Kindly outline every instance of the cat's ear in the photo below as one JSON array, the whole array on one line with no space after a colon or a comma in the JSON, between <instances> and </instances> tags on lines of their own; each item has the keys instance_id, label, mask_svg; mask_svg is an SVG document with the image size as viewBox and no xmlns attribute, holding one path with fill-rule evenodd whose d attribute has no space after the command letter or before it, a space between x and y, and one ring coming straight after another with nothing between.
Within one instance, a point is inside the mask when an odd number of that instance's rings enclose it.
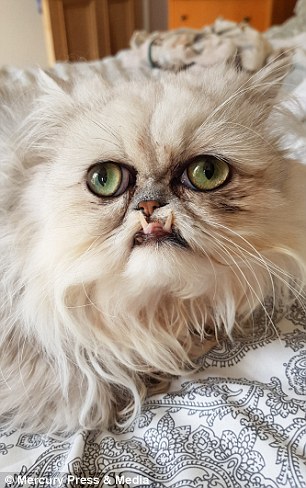
<instances>
[{"instance_id":1,"label":"cat's ear","mask_svg":"<svg viewBox=\"0 0 306 488\"><path fill-rule=\"evenodd\" d=\"M291 52L282 52L272 58L271 58L265 66L250 77L246 84L246 94L255 102L260 103L272 108L275 104L278 95L283 83L284 79L290 71L292 67Z\"/></svg>"},{"instance_id":2,"label":"cat's ear","mask_svg":"<svg viewBox=\"0 0 306 488\"><path fill-rule=\"evenodd\" d=\"M60 103L66 103L69 99L69 93L71 90L71 84L64 80L51 73L48 73L40 69L39 69L37 74L36 83L38 87L39 92L42 97L46 97L52 99L57 106L59 102Z\"/></svg>"},{"instance_id":3,"label":"cat's ear","mask_svg":"<svg viewBox=\"0 0 306 488\"><path fill-rule=\"evenodd\" d=\"M54 98L55 105L62 103L64 108L68 106L66 105L72 102L75 108L78 104L85 103L89 105L97 103L94 100L97 93L102 100L104 94L108 93L110 86L108 82L104 80L100 74L90 68L79 72L76 70L73 76L70 75L67 79L59 77L55 73L51 72L40 71L38 79L40 90L43 94Z\"/></svg>"},{"instance_id":4,"label":"cat's ear","mask_svg":"<svg viewBox=\"0 0 306 488\"><path fill-rule=\"evenodd\" d=\"M56 76L55 74L47 73L42 70L39 70L36 81L38 89L38 94L36 98L37 108L41 113L43 119L43 111L51 121L52 116L56 116L60 119L62 115L70 113L73 109L73 100L71 96L71 82L65 80Z\"/></svg>"},{"instance_id":5,"label":"cat's ear","mask_svg":"<svg viewBox=\"0 0 306 488\"><path fill-rule=\"evenodd\" d=\"M43 70L39 68L37 78L37 83L42 93L52 93L55 95L60 96L69 92L71 88L71 83L63 78L61 78L54 73L50 72L43 71Z\"/></svg>"},{"instance_id":6,"label":"cat's ear","mask_svg":"<svg viewBox=\"0 0 306 488\"><path fill-rule=\"evenodd\" d=\"M28 115L24 121L24 130L23 135L24 147L30 150L30 154L33 161L40 160L41 154L46 158L51 154L54 149L54 145L53 141L62 133L62 129L69 120L73 118L75 110L74 106L74 102L63 80L59 80L41 70L35 73L35 75L31 88L33 92L31 105L29 106ZM39 150L43 145L44 151ZM34 152L37 157L34 157Z\"/></svg>"}]
</instances>

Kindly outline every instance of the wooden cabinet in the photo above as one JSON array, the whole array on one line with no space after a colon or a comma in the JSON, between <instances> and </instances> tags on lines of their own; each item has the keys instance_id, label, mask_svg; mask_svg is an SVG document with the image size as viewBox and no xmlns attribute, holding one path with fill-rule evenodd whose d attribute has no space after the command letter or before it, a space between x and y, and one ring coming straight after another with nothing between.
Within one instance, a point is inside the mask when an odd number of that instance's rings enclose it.
<instances>
[{"instance_id":1,"label":"wooden cabinet","mask_svg":"<svg viewBox=\"0 0 306 488\"><path fill-rule=\"evenodd\" d=\"M168 0L169 22L169 28L171 29L183 27L200 28L206 25L213 23L217 17L222 17L228 20L239 22L246 18L249 19L251 26L261 31L268 29L273 24L280 24L293 14L293 10L296 0Z\"/></svg>"},{"instance_id":2,"label":"wooden cabinet","mask_svg":"<svg viewBox=\"0 0 306 488\"><path fill-rule=\"evenodd\" d=\"M127 47L133 32L138 26L139 22L140 8L139 0L43 0L43 9L44 23L47 40L49 59L51 64L58 60L64 61L93 60L110 54L114 54L119 50Z\"/></svg>"}]
</instances>

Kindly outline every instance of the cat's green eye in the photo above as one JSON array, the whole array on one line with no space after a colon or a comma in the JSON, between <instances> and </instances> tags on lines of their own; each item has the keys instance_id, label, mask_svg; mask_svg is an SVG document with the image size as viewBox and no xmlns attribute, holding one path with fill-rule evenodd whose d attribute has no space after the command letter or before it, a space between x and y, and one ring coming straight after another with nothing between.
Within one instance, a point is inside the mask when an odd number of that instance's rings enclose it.
<instances>
[{"instance_id":1,"label":"cat's green eye","mask_svg":"<svg viewBox=\"0 0 306 488\"><path fill-rule=\"evenodd\" d=\"M181 178L182 183L191 188L200 191L207 191L212 190L222 185L227 179L229 175L229 165L224 161L213 156L204 156L198 158L188 165Z\"/></svg>"},{"instance_id":2,"label":"cat's green eye","mask_svg":"<svg viewBox=\"0 0 306 488\"><path fill-rule=\"evenodd\" d=\"M117 163L109 162L96 163L88 172L87 177L87 183L90 190L98 196L105 197L118 196L125 192L129 185L130 177L129 171L123 166Z\"/></svg>"}]
</instances>

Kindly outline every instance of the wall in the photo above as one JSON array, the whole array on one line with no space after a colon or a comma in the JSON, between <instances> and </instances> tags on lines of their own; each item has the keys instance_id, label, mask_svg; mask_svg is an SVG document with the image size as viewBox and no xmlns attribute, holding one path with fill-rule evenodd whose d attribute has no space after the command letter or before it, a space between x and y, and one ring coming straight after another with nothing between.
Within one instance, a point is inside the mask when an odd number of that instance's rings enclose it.
<instances>
[{"instance_id":1,"label":"wall","mask_svg":"<svg viewBox=\"0 0 306 488\"><path fill-rule=\"evenodd\" d=\"M42 20L42 16L38 13L35 0L0 0L0 66L7 65L14 65L20 67L39 65L44 67L48 65L47 55L44 34Z\"/></svg>"},{"instance_id":2,"label":"wall","mask_svg":"<svg viewBox=\"0 0 306 488\"><path fill-rule=\"evenodd\" d=\"M19 67L25 67L39 65L43 67L48 67L48 61L46 45L44 33L42 16L37 12L36 0L0 0L0 67L4 65L13 65ZM167 0L142 0L144 13L147 15L147 25L136 28L145 28L150 31L167 29Z\"/></svg>"},{"instance_id":3,"label":"wall","mask_svg":"<svg viewBox=\"0 0 306 488\"><path fill-rule=\"evenodd\" d=\"M168 19L167 0L150 0L149 14L150 20L150 31L161 30L167 30Z\"/></svg>"}]
</instances>

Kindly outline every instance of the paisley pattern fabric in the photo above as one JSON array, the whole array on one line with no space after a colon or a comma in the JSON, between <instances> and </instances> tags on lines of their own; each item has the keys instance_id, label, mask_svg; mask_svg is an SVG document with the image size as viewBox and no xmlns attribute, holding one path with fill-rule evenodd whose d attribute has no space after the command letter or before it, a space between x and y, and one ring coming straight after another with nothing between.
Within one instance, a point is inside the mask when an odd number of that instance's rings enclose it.
<instances>
[{"instance_id":1,"label":"paisley pattern fabric","mask_svg":"<svg viewBox=\"0 0 306 488\"><path fill-rule=\"evenodd\" d=\"M295 301L292 306L281 311L283 317L274 327L262 316L257 318L254 333L236 341L224 340L201 359L199 371L195 374L174 380L168 393L147 398L140 415L127 432L118 428L110 432L90 432L80 431L64 437L38 435L34 433L0 431L0 487L13 488L20 486L61 487L96 486L100 488L115 487L188 488L306 488L306 315L304 305Z\"/></svg>"}]
</instances>

